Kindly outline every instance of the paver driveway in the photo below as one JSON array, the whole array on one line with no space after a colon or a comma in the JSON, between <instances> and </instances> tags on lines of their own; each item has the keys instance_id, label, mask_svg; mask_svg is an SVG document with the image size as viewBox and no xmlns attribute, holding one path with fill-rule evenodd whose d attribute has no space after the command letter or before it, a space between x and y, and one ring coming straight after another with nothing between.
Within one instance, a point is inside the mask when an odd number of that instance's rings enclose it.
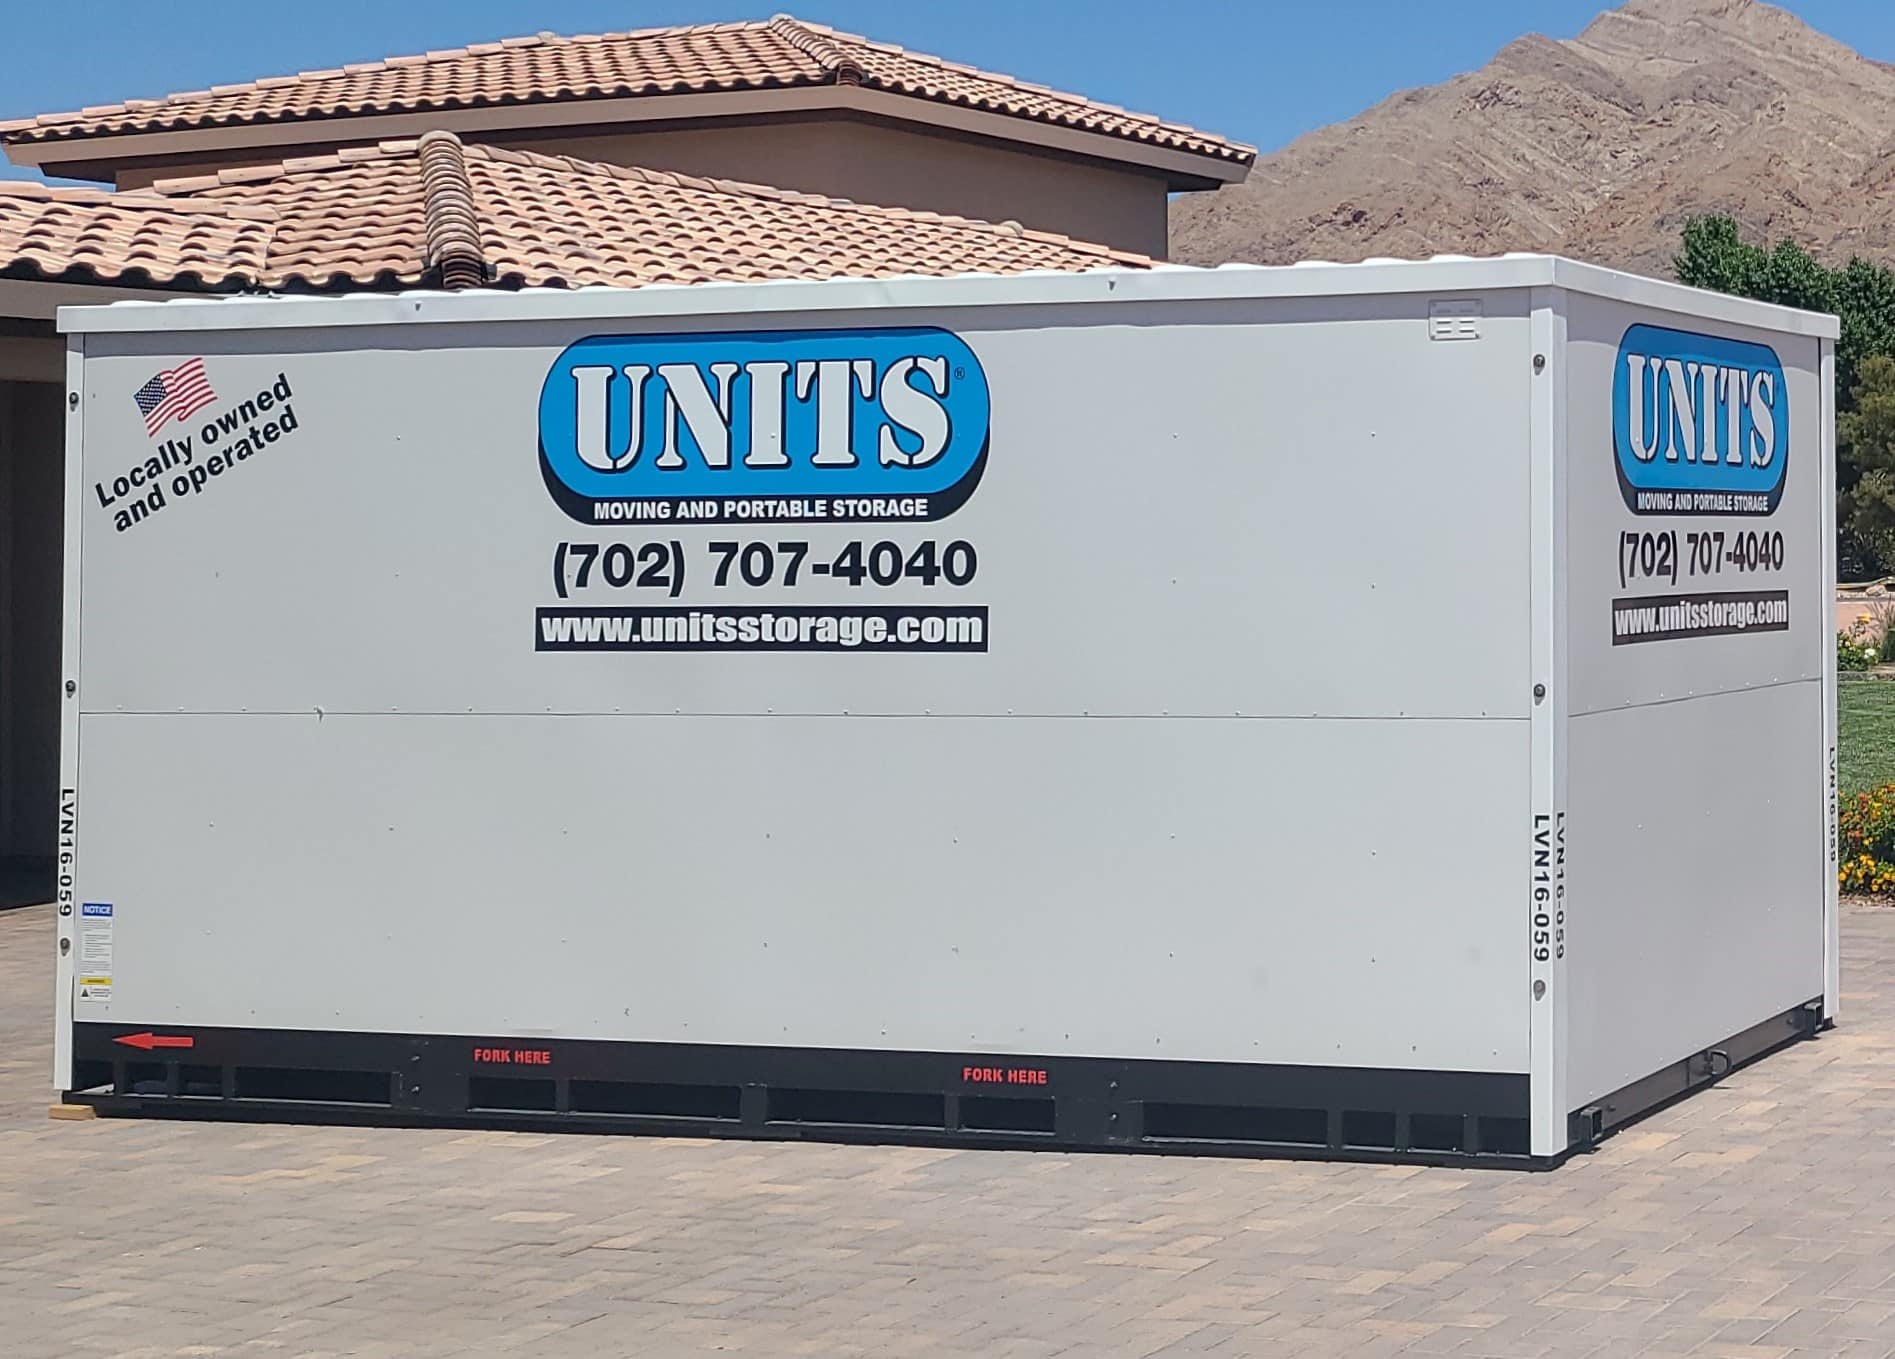
<instances>
[{"instance_id":1,"label":"paver driveway","mask_svg":"<svg viewBox=\"0 0 1895 1359\"><path fill-rule=\"evenodd\" d=\"M1891 1356L1895 1350L1895 909L1845 911L1845 1027L1745 1070L1550 1174L1119 1156L935 1151L598 1137L111 1121L56 1123L46 1119L51 916L44 908L0 915L0 1356L663 1356L694 1353L1021 1356L1422 1356Z\"/></svg>"}]
</instances>

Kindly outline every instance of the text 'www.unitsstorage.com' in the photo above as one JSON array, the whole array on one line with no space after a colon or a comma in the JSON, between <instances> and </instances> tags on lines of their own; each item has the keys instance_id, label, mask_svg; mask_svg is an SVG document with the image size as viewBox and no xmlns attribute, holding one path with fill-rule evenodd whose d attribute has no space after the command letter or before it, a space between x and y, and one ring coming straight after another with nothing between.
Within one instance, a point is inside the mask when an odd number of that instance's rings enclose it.
<instances>
[{"instance_id":1,"label":"text 'www.unitsstorage.com'","mask_svg":"<svg viewBox=\"0 0 1895 1359\"><path fill-rule=\"evenodd\" d=\"M1786 631L1789 627L1789 596L1787 591L1761 591L1619 598L1612 601L1613 645L1770 631Z\"/></svg>"},{"instance_id":2,"label":"text 'www.unitsstorage.com'","mask_svg":"<svg viewBox=\"0 0 1895 1359\"><path fill-rule=\"evenodd\" d=\"M535 615L535 650L545 652L588 652L644 650L693 651L860 651L985 652L988 647L988 608L867 608L787 606L772 608L703 609L679 607L577 609L541 608Z\"/></svg>"}]
</instances>

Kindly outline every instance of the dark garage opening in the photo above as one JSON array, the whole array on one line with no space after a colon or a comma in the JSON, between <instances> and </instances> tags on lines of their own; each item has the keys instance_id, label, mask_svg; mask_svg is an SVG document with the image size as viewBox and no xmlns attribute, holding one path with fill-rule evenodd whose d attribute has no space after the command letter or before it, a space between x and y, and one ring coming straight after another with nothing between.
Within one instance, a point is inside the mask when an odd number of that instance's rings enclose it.
<instances>
[{"instance_id":1,"label":"dark garage opening","mask_svg":"<svg viewBox=\"0 0 1895 1359\"><path fill-rule=\"evenodd\" d=\"M52 900L57 808L63 499L63 426L59 384L7 378L14 368L0 368L0 909ZM18 356L25 345L44 345L59 363L60 345L47 328L44 337L18 334L19 324L0 319L1 359Z\"/></svg>"}]
</instances>

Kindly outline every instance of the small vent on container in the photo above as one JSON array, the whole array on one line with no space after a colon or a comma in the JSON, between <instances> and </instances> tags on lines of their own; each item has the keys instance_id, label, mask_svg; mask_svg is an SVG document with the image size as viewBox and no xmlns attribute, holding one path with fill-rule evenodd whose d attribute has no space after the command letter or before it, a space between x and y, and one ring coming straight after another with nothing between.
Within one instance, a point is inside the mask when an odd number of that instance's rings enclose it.
<instances>
[{"instance_id":1,"label":"small vent on container","mask_svg":"<svg viewBox=\"0 0 1895 1359\"><path fill-rule=\"evenodd\" d=\"M1327 1144L1327 1114L1321 1109L1309 1109L1150 1102L1144 1104L1144 1128L1147 1139L1162 1140L1256 1143L1315 1146Z\"/></svg>"},{"instance_id":2,"label":"small vent on container","mask_svg":"<svg viewBox=\"0 0 1895 1359\"><path fill-rule=\"evenodd\" d=\"M1460 1115L1416 1114L1411 1117L1410 1132L1410 1146L1414 1151L1457 1152L1465 1151L1464 1120Z\"/></svg>"},{"instance_id":3,"label":"small vent on container","mask_svg":"<svg viewBox=\"0 0 1895 1359\"><path fill-rule=\"evenodd\" d=\"M945 1127L945 1100L943 1095L886 1091L844 1091L790 1088L774 1088L769 1091L768 1120L772 1122L875 1127L941 1128Z\"/></svg>"},{"instance_id":4,"label":"small vent on container","mask_svg":"<svg viewBox=\"0 0 1895 1359\"><path fill-rule=\"evenodd\" d=\"M1055 1129L1055 1101L1049 1098L1044 1099L980 1096L963 1096L960 1102L961 1127L977 1131L1051 1134Z\"/></svg>"},{"instance_id":5,"label":"small vent on container","mask_svg":"<svg viewBox=\"0 0 1895 1359\"><path fill-rule=\"evenodd\" d=\"M575 1080L570 1087L573 1114L622 1114L628 1118L735 1118L737 1111L737 1086L674 1086L641 1080Z\"/></svg>"},{"instance_id":6,"label":"small vent on container","mask_svg":"<svg viewBox=\"0 0 1895 1359\"><path fill-rule=\"evenodd\" d=\"M124 1082L118 1092L142 1095L164 1095L169 1092L165 1069L163 1063L147 1062L131 1062L126 1065Z\"/></svg>"},{"instance_id":7,"label":"small vent on container","mask_svg":"<svg viewBox=\"0 0 1895 1359\"><path fill-rule=\"evenodd\" d=\"M1364 1149L1393 1150L1397 1144L1397 1118L1393 1112L1346 1110L1342 1117L1342 1140L1345 1147Z\"/></svg>"},{"instance_id":8,"label":"small vent on container","mask_svg":"<svg viewBox=\"0 0 1895 1359\"><path fill-rule=\"evenodd\" d=\"M470 1077L468 1084L468 1108L475 1110L504 1112L511 1111L548 1112L556 1110L556 1083L550 1079L513 1079L493 1077Z\"/></svg>"},{"instance_id":9,"label":"small vent on container","mask_svg":"<svg viewBox=\"0 0 1895 1359\"><path fill-rule=\"evenodd\" d=\"M736 1120L739 1115L740 1090L735 1086L575 1080L570 1083L570 1108L576 1113L705 1120Z\"/></svg>"},{"instance_id":10,"label":"small vent on container","mask_svg":"<svg viewBox=\"0 0 1895 1359\"><path fill-rule=\"evenodd\" d=\"M1474 299L1433 300L1429 312L1429 332L1431 340L1478 340L1483 311L1481 301Z\"/></svg>"},{"instance_id":11,"label":"small vent on container","mask_svg":"<svg viewBox=\"0 0 1895 1359\"><path fill-rule=\"evenodd\" d=\"M1530 1149L1528 1120L1524 1118L1482 1117L1477 1125L1482 1153L1519 1156L1527 1155Z\"/></svg>"},{"instance_id":12,"label":"small vent on container","mask_svg":"<svg viewBox=\"0 0 1895 1359\"><path fill-rule=\"evenodd\" d=\"M296 1102L383 1105L390 1104L391 1079L386 1073L341 1070L241 1067L236 1070L236 1093L239 1098L251 1100L275 1100Z\"/></svg>"}]
</instances>

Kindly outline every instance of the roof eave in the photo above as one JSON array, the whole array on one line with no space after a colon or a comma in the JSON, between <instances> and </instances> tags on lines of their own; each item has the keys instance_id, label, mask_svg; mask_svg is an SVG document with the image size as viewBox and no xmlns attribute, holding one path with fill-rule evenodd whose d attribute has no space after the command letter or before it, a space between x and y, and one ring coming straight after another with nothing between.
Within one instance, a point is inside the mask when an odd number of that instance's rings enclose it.
<instances>
[{"instance_id":1,"label":"roof eave","mask_svg":"<svg viewBox=\"0 0 1895 1359\"><path fill-rule=\"evenodd\" d=\"M113 166L237 149L384 141L438 128L476 137L657 122L705 121L783 113L852 113L1080 157L1162 176L1174 191L1209 188L1245 179L1255 159L1252 149L1229 143L1215 150L1199 150L865 86L823 84L698 93L569 98L255 120L138 132L40 134L40 129L21 128L0 136L0 147L10 162L46 172L109 181Z\"/></svg>"},{"instance_id":2,"label":"roof eave","mask_svg":"<svg viewBox=\"0 0 1895 1359\"><path fill-rule=\"evenodd\" d=\"M100 304L123 300L164 298L196 294L204 290L178 284L141 284L133 282L105 280L86 270L69 270L56 276L10 266L0 271L0 317L51 320L60 306Z\"/></svg>"}]
</instances>

